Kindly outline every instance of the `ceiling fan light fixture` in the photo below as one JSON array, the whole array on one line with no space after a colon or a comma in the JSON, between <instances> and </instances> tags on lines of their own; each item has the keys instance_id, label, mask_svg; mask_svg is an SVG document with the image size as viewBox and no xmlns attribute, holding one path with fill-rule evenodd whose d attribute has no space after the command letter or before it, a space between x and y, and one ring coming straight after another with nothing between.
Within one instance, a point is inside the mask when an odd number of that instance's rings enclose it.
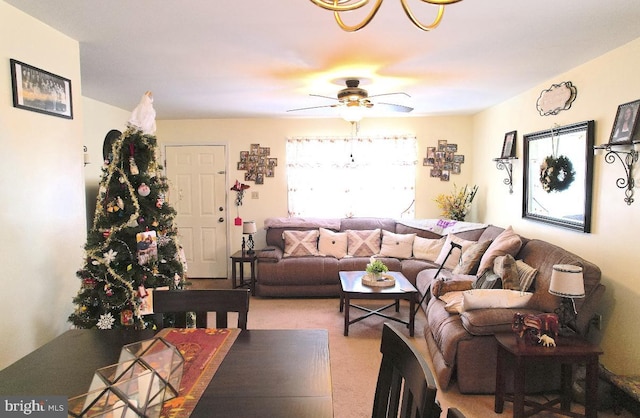
<instances>
[{"instance_id":1,"label":"ceiling fan light fixture","mask_svg":"<svg viewBox=\"0 0 640 418\"><path fill-rule=\"evenodd\" d=\"M360 122L364 115L363 108L356 103L352 106L350 103L341 108L340 115L345 121L353 123Z\"/></svg>"}]
</instances>

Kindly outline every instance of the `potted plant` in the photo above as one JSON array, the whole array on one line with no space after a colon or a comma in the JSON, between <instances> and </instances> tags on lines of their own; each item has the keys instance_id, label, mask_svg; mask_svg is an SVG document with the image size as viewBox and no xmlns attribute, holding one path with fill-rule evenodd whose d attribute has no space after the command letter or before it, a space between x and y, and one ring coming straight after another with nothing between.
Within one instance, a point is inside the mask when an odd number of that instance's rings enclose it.
<instances>
[{"instance_id":1,"label":"potted plant","mask_svg":"<svg viewBox=\"0 0 640 418\"><path fill-rule=\"evenodd\" d=\"M369 264L367 264L366 268L366 272L376 280L381 280L382 273L388 272L388 268L382 261L378 260L371 259Z\"/></svg>"},{"instance_id":2,"label":"potted plant","mask_svg":"<svg viewBox=\"0 0 640 418\"><path fill-rule=\"evenodd\" d=\"M458 190L454 183L454 190L452 194L448 195L442 194L438 195L435 200L442 212L441 215L448 219L459 221L464 221L477 192L478 186L469 187L465 185L463 189Z\"/></svg>"}]
</instances>

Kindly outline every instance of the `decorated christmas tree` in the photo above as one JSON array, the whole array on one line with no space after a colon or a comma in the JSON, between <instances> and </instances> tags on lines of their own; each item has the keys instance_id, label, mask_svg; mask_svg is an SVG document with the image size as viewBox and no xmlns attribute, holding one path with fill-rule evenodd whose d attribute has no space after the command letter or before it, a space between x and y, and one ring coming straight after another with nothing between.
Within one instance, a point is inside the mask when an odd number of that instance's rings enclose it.
<instances>
[{"instance_id":1,"label":"decorated christmas tree","mask_svg":"<svg viewBox=\"0 0 640 418\"><path fill-rule=\"evenodd\" d=\"M168 189L167 179L163 176L156 156L155 115L151 93L147 92L133 112L126 131L112 140L108 148L99 188L93 225L88 233L84 266L76 273L81 281L80 290L73 300L76 305L75 311L68 319L78 328L145 328L154 326L151 317L145 315L150 313L150 289L159 287L182 288L185 278L184 256L177 241L177 228L173 225L176 212L164 199Z\"/></svg>"}]
</instances>

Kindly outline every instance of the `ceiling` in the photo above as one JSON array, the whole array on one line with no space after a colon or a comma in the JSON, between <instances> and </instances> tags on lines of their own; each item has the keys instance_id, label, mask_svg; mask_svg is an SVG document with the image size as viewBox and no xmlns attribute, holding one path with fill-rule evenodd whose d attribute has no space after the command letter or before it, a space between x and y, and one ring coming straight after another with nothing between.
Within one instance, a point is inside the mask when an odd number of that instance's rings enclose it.
<instances>
[{"instance_id":1,"label":"ceiling","mask_svg":"<svg viewBox=\"0 0 640 418\"><path fill-rule=\"evenodd\" d=\"M545 82L573 81L557 78L564 72L640 36L640 0L467 0L447 6L441 25L432 32L423 32L413 26L402 10L399 0L385 0L373 21L358 33L342 32L330 13L305 0L194 0L186 1L128 0L90 1L82 0L4 0L80 43L82 95L123 109L134 109L145 90L153 91L158 119L171 119L338 116L335 107L293 112L287 109L334 104L330 99L309 96L310 93L334 97L344 85L335 81L350 77L362 78L370 95L402 91L412 96L394 95L383 100L415 108L409 114L385 113L373 106L365 117L412 115L472 114ZM409 0L415 14L430 22L438 8L416 0ZM353 25L364 12L350 12L343 19ZM581 85L574 80L580 96ZM26 61L37 68L40 63Z\"/></svg>"}]
</instances>

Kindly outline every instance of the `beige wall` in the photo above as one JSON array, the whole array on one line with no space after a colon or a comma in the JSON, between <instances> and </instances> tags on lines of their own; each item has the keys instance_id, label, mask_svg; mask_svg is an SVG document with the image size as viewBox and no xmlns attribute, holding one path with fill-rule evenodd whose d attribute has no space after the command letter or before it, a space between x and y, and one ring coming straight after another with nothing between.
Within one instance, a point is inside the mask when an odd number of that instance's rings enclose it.
<instances>
[{"instance_id":1,"label":"beige wall","mask_svg":"<svg viewBox=\"0 0 640 418\"><path fill-rule=\"evenodd\" d=\"M502 225L512 224L516 231L527 237L544 239L569 249L600 266L607 289L601 310L604 316L604 328L602 333L594 332L593 338L600 343L605 353L602 359L605 365L617 373L640 374L640 335L637 321L640 316L640 281L635 261L640 222L640 195L636 186L636 202L629 206L623 201L624 192L616 186L616 179L624 176L623 166L618 162L612 165L605 163L602 155L595 155L594 168L592 233L584 234L521 219L523 166L522 161L522 134L553 128L554 124L563 125L595 119L595 142L598 146L608 141L618 104L640 99L640 38L622 47L531 89L499 105L478 114L474 119L473 155L487 155L483 158L474 158L474 177L483 191L477 202L480 218L487 222ZM561 81L571 81L577 88L577 98L569 110L560 112L557 116L539 117L535 105L541 90ZM505 131L518 130L517 154L520 159L514 165L514 192L511 196L502 182L504 171L498 171L489 157L499 155Z\"/></svg>"},{"instance_id":2,"label":"beige wall","mask_svg":"<svg viewBox=\"0 0 640 418\"><path fill-rule=\"evenodd\" d=\"M72 309L72 299L80 286L74 272L81 264L85 233L85 222L82 147L82 123L83 117L78 43L6 4L0 0L0 145L0 199L3 203L0 212L0 263L2 270L0 281L0 369L69 328L69 324L66 320ZM12 106L11 76L9 62L10 57L70 79L72 83L74 119L70 120L19 109Z\"/></svg>"}]
</instances>

